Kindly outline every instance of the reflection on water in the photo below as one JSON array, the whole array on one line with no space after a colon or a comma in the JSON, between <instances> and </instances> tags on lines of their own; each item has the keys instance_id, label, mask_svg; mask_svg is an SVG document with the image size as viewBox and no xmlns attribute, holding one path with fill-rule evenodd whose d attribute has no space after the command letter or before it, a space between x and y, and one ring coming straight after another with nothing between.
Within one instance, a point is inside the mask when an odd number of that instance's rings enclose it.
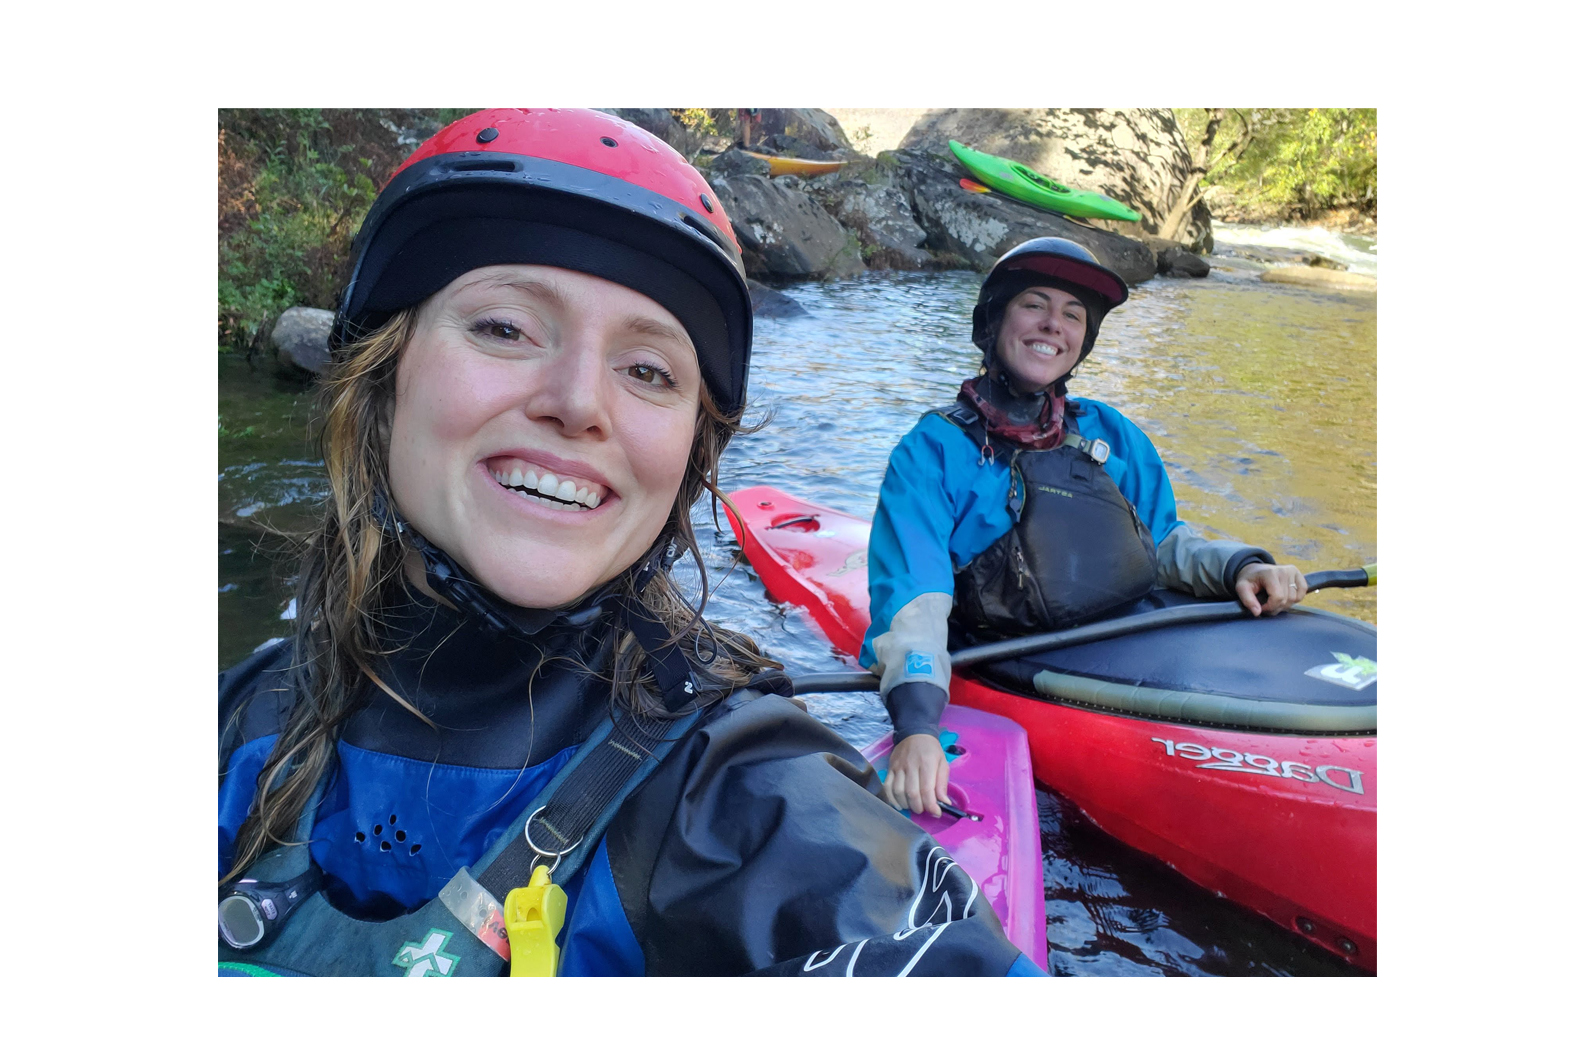
<instances>
[{"instance_id":1,"label":"reflection on water","mask_svg":"<svg viewBox=\"0 0 1592 1061\"><path fill-rule=\"evenodd\" d=\"M1071 391L1115 405L1150 434L1166 463L1184 519L1207 536L1238 537L1308 570L1356 566L1376 556L1376 296L1255 284L1252 269L1220 262L1208 281L1150 280L1111 315ZM765 483L863 517L871 516L889 450L927 409L947 403L979 363L967 323L980 278L970 272L881 274L786 288L811 314L787 320L759 320L751 386L754 409L774 414L765 429L732 444L722 478L727 490ZM1314 974L1347 972L1346 967L1271 924L1187 883L1170 870L1107 837L1048 792L1040 793L1052 972L1070 974ZM226 667L290 625L280 617L292 590L252 546L278 540L243 528L264 523L291 532L309 528L324 488L307 441L308 398L295 389L225 358L221 375L221 665ZM770 601L704 499L694 513L713 596L708 615L748 634L797 673L848 666L799 611ZM809 698L811 711L859 747L887 731L887 717L874 694L834 694ZM1375 622L1375 589L1316 594L1310 603ZM687 585L697 580L690 564L676 570Z\"/></svg>"}]
</instances>

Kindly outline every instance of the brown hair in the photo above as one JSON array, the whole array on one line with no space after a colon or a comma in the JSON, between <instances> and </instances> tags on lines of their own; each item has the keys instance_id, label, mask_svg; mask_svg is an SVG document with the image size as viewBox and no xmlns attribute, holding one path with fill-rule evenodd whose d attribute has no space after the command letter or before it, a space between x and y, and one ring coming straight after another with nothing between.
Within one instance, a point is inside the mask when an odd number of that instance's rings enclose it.
<instances>
[{"instance_id":1,"label":"brown hair","mask_svg":"<svg viewBox=\"0 0 1592 1061\"><path fill-rule=\"evenodd\" d=\"M281 733L259 773L250 810L238 833L233 862L222 883L239 875L270 846L290 843L302 812L334 758L338 732L357 707L364 681L373 683L424 720L423 715L379 678L372 666L381 656L398 650L383 635L382 605L402 581L406 545L376 511L375 498L390 497L387 462L397 365L414 332L419 307L409 307L344 350L323 383L320 396L321 446L330 488L322 522L303 542L290 676L293 704ZM692 605L671 576L654 577L639 590L640 603L663 622L677 641L688 638L704 680L726 691L741 687L757 672L777 664L763 656L754 641L703 618L709 591L706 568L692 526L691 507L704 491L728 505L717 484L720 457L731 438L746 431L739 415L724 415L703 385L689 463L673 507L656 544L672 543L695 559L701 583L699 599ZM638 715L657 716L665 711L639 643L625 631L600 672L610 681L615 706ZM620 577L620 593L636 597L634 568Z\"/></svg>"}]
</instances>

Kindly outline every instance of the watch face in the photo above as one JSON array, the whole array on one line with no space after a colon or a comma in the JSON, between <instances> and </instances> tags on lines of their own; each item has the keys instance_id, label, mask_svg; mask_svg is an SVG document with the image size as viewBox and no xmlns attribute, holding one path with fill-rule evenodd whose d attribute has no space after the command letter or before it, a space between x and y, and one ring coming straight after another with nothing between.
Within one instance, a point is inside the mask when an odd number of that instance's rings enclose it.
<instances>
[{"instance_id":1,"label":"watch face","mask_svg":"<svg viewBox=\"0 0 1592 1061\"><path fill-rule=\"evenodd\" d=\"M1104 463L1108 457L1110 452L1110 448L1108 444L1102 440L1096 440L1091 444L1090 451L1091 457L1098 463Z\"/></svg>"}]
</instances>

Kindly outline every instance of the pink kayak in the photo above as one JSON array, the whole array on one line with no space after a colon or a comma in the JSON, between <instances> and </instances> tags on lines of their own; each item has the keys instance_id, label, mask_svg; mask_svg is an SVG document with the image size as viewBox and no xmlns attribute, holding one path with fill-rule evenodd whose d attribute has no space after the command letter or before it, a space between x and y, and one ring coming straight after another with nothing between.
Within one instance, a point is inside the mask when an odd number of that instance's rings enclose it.
<instances>
[{"instance_id":1,"label":"pink kayak","mask_svg":"<svg viewBox=\"0 0 1592 1061\"><path fill-rule=\"evenodd\" d=\"M1026 733L1021 726L1003 717L951 703L941 718L942 743L949 743L951 804L969 815L960 819L945 811L938 820L928 815L911 815L912 820L932 836L978 884L997 915L1009 939L1042 969L1049 969L1036 798ZM862 754L881 771L886 767L894 739L887 734L864 749Z\"/></svg>"}]
</instances>

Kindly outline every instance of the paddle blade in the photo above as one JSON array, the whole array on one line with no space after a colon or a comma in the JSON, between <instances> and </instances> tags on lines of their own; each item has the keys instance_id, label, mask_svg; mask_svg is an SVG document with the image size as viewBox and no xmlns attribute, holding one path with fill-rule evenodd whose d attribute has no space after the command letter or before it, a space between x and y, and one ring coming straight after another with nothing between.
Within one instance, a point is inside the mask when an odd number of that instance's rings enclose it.
<instances>
[{"instance_id":1,"label":"paddle blade","mask_svg":"<svg viewBox=\"0 0 1592 1061\"><path fill-rule=\"evenodd\" d=\"M967 178L962 178L959 182L961 187L965 190L980 194L988 194L991 190L989 187Z\"/></svg>"}]
</instances>

